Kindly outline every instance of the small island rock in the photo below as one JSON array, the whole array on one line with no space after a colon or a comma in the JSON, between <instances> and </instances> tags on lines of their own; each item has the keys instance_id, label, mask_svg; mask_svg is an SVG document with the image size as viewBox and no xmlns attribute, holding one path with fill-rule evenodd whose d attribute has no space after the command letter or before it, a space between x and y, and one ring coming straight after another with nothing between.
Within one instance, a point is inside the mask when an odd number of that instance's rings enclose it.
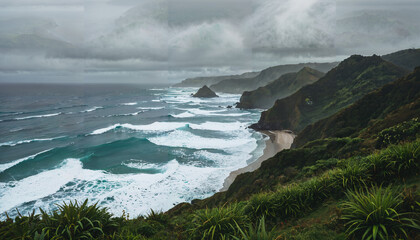
<instances>
[{"instance_id":1,"label":"small island rock","mask_svg":"<svg viewBox=\"0 0 420 240\"><path fill-rule=\"evenodd\" d=\"M218 97L218 95L215 95L217 94L205 85L203 87L198 90L196 94L193 95L193 97L205 98L209 98Z\"/></svg>"}]
</instances>

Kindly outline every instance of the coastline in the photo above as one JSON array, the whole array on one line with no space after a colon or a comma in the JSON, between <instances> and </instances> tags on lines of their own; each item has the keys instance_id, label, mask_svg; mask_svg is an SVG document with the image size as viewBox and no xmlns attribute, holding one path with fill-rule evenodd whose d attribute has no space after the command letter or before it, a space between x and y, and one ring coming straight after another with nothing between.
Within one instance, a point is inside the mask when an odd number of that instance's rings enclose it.
<instances>
[{"instance_id":1,"label":"coastline","mask_svg":"<svg viewBox=\"0 0 420 240\"><path fill-rule=\"evenodd\" d=\"M266 140L266 146L263 151L263 155L258 158L258 159L247 166L236 170L230 173L230 175L224 180L223 187L219 190L220 192L227 191L229 187L233 182L238 175L246 172L250 172L254 171L260 167L262 162L272 157L277 153L285 149L290 149L291 146L296 135L289 131L269 131L265 130L260 132L270 138Z\"/></svg>"}]
</instances>

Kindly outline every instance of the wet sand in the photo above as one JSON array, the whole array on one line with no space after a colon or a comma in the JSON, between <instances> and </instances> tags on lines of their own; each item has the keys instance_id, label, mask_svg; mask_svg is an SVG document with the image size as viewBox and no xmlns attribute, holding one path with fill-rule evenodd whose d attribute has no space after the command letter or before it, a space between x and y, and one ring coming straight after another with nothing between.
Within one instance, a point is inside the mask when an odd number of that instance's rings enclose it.
<instances>
[{"instance_id":1,"label":"wet sand","mask_svg":"<svg viewBox=\"0 0 420 240\"><path fill-rule=\"evenodd\" d=\"M232 172L230 174L225 180L222 189L219 191L226 191L233 182L238 175L247 172L251 172L259 168L262 162L272 157L277 153L285 149L289 149L293 142L295 135L289 131L262 131L260 132L270 137L266 142L266 146L263 152L263 155L257 159L257 160L245 167Z\"/></svg>"}]
</instances>

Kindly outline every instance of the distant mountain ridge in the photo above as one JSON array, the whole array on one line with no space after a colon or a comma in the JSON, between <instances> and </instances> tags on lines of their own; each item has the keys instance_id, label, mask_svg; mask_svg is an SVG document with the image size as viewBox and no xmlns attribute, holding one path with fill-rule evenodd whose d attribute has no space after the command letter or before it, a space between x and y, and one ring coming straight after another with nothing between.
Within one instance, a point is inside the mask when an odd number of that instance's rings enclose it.
<instances>
[{"instance_id":1,"label":"distant mountain ridge","mask_svg":"<svg viewBox=\"0 0 420 240\"><path fill-rule=\"evenodd\" d=\"M267 84L277 79L281 76L287 73L296 72L305 67L309 67L316 70L323 72L327 72L334 67L338 65L338 62L333 62L331 63L304 63L296 64L280 65L271 67L263 70L256 76L252 78L242 79L228 79L221 81L218 83L210 86L210 88L217 92L221 92L241 94L245 91L249 91L254 90Z\"/></svg>"},{"instance_id":2,"label":"distant mountain ridge","mask_svg":"<svg viewBox=\"0 0 420 240\"><path fill-rule=\"evenodd\" d=\"M326 74L308 67L304 67L298 72L292 73L288 73L283 75L279 78L272 82L264 86L252 91L246 91L241 95L240 101L237 105L237 108L243 108L247 109L254 108L268 108L272 106L276 100L286 97L292 94L304 86L316 82L320 78Z\"/></svg>"},{"instance_id":3,"label":"distant mountain ridge","mask_svg":"<svg viewBox=\"0 0 420 240\"><path fill-rule=\"evenodd\" d=\"M305 86L290 96L276 101L273 107L262 113L258 123L251 125L252 129L263 130L286 129L296 131L300 131L305 127L321 119L329 116L360 99L366 94L388 83L397 79L407 73L407 71L387 61L376 55L370 57L366 57L358 55L353 55L342 62L315 83Z\"/></svg>"},{"instance_id":4,"label":"distant mountain ridge","mask_svg":"<svg viewBox=\"0 0 420 240\"><path fill-rule=\"evenodd\" d=\"M173 85L175 87L201 87L205 85L209 86L217 83L224 80L229 79L242 79L251 78L256 76L261 72L248 72L238 75L215 76L203 77L188 78L184 80L180 83Z\"/></svg>"},{"instance_id":5,"label":"distant mountain ridge","mask_svg":"<svg viewBox=\"0 0 420 240\"><path fill-rule=\"evenodd\" d=\"M414 68L420 66L420 49L406 49L404 50L403 50L392 53L385 55L382 56L382 58L396 65L406 69L410 71L414 70Z\"/></svg>"}]
</instances>

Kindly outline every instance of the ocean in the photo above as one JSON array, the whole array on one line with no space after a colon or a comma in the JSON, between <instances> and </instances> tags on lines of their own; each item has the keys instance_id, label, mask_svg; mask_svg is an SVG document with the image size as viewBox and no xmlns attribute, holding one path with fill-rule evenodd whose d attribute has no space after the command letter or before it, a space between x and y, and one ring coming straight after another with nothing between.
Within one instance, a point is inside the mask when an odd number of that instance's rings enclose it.
<instances>
[{"instance_id":1,"label":"ocean","mask_svg":"<svg viewBox=\"0 0 420 240\"><path fill-rule=\"evenodd\" d=\"M115 84L0 84L0 218L4 220L6 211L12 218L18 209L23 215L39 208L49 211L53 210L64 201L89 199L92 203L97 202L119 217L124 211L133 217L147 213L152 209L156 211L165 211L179 203L208 197L219 191L229 173L254 161L262 154L265 144L263 135L246 127L259 120L260 110L243 110L226 107L239 101L240 95L230 94L219 94L219 98L203 99L190 97L198 88L178 88Z\"/></svg>"}]
</instances>

